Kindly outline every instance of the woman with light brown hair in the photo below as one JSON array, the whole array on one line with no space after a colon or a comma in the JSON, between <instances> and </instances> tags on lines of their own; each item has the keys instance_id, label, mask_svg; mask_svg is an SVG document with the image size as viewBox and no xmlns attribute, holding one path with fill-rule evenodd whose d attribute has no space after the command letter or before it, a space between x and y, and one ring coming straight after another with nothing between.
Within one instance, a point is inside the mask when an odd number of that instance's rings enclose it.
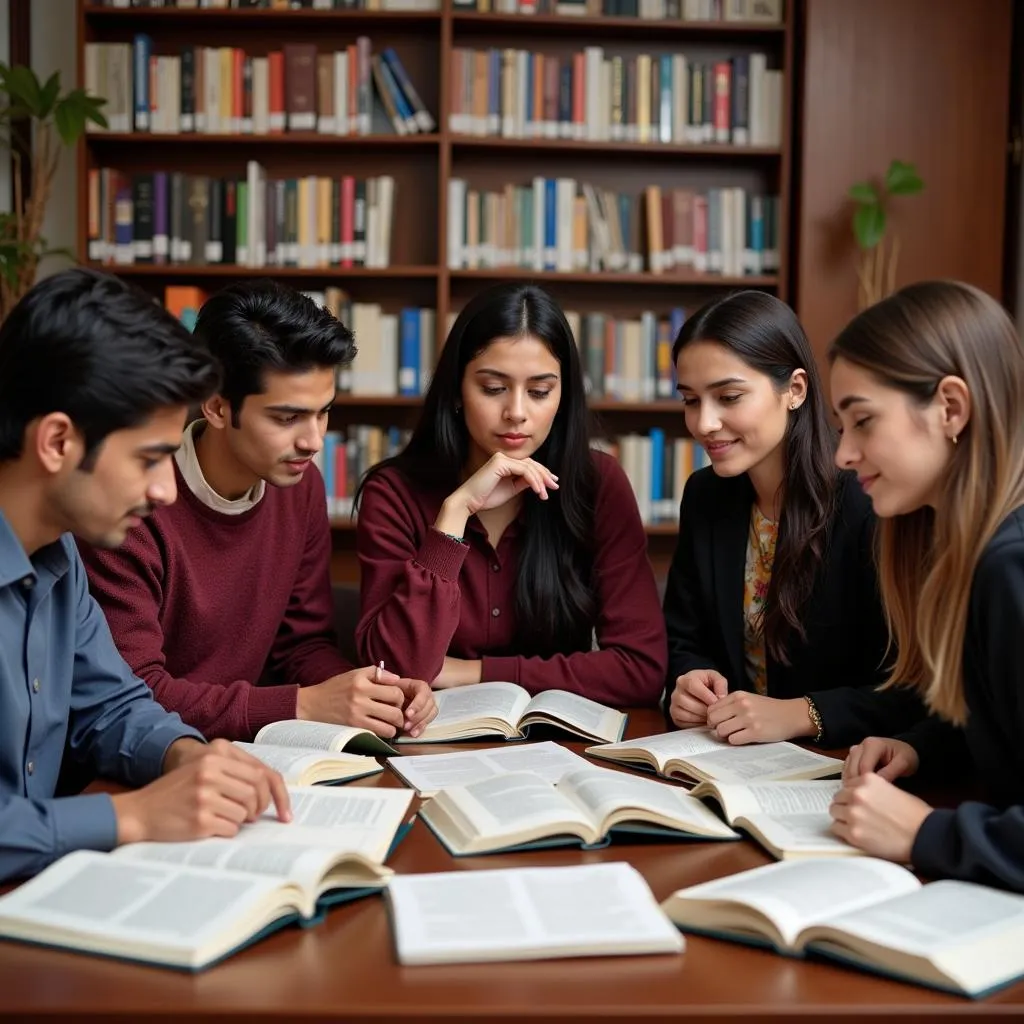
<instances>
[{"instance_id":1,"label":"woman with light brown hair","mask_svg":"<svg viewBox=\"0 0 1024 1024\"><path fill-rule=\"evenodd\" d=\"M896 656L887 684L916 687L932 713L899 739L871 738L852 748L844 769L844 785L831 807L835 833L870 854L912 864L925 875L966 879L1024 891L1024 347L1010 319L996 301L977 289L954 281L913 284L858 315L841 333L830 350L832 398L843 429L836 463L855 470L880 519L878 562L882 597ZM893 785L893 780L942 764L964 770L972 764L992 803L967 802L954 809L937 810Z\"/></svg>"}]
</instances>

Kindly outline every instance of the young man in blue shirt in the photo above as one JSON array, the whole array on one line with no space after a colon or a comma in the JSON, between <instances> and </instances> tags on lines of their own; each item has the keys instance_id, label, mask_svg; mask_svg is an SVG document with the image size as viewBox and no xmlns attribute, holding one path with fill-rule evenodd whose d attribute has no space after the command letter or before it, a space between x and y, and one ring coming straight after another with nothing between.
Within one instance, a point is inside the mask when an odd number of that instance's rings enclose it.
<instances>
[{"instance_id":1,"label":"young man in blue shirt","mask_svg":"<svg viewBox=\"0 0 1024 1024\"><path fill-rule=\"evenodd\" d=\"M88 592L86 576L71 533L101 546L116 547L144 515L177 497L171 457L180 443L188 407L207 398L218 386L218 372L210 353L148 297L110 276L78 268L44 279L29 292L0 327L0 880L33 874L74 848L109 849L126 842L230 836L274 802L282 821L290 816L282 778L224 740L207 745L198 733L159 706L117 653L103 615ZM55 798L57 779L65 755L136 789L114 795L102 793Z\"/></svg>"}]
</instances>

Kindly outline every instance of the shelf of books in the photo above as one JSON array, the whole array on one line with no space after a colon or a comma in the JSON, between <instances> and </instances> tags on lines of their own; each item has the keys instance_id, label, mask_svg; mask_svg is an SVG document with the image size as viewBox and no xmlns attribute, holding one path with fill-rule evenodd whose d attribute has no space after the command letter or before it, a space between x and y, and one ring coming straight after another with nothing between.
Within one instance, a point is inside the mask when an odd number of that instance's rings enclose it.
<instances>
[{"instance_id":1,"label":"shelf of books","mask_svg":"<svg viewBox=\"0 0 1024 1024\"><path fill-rule=\"evenodd\" d=\"M107 129L89 132L79 145L79 249L90 261L133 279L190 323L205 296L230 281L252 276L283 277L336 311L356 332L360 355L341 379L322 463L337 546L336 576L355 578L350 497L364 468L393 451L415 422L433 362L453 317L476 291L499 279L541 282L566 308L580 346L594 415L594 443L618 455L632 481L650 534L651 557L661 568L670 554L682 484L704 457L687 437L672 378L670 345L685 316L715 294L749 286L787 296L793 15L782 0L182 0L78 0L80 81L106 100Z\"/></svg>"}]
</instances>

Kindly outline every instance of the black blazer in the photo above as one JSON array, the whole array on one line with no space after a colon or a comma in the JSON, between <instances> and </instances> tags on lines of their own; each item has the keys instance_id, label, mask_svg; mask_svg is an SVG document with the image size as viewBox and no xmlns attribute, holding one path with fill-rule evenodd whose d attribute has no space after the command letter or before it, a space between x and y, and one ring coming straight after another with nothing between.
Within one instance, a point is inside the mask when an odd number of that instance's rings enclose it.
<instances>
[{"instance_id":1,"label":"black blazer","mask_svg":"<svg viewBox=\"0 0 1024 1024\"><path fill-rule=\"evenodd\" d=\"M767 656L768 695L777 698L813 697L824 727L822 745L836 747L857 743L869 734L889 735L918 721L925 712L917 695L905 689L878 692L873 688L883 680L887 635L878 589L873 552L874 518L870 503L851 473L840 474L836 512L825 557L803 616L806 641L790 640L787 666ZM748 476L721 478L709 467L692 474L686 485L681 505L679 537L668 578L664 604L669 646L669 675L665 691L670 698L678 676L697 668L715 669L727 678L731 690L752 690L745 667L743 601L745 562L754 490ZM784 511L779 531L786 528Z\"/></svg>"}]
</instances>

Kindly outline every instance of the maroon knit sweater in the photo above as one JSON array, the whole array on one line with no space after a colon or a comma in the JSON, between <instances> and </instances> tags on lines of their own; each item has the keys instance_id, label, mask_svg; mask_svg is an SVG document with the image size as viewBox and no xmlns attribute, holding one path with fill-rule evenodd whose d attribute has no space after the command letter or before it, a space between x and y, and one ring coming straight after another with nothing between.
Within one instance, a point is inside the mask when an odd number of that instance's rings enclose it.
<instances>
[{"instance_id":1,"label":"maroon knit sweater","mask_svg":"<svg viewBox=\"0 0 1024 1024\"><path fill-rule=\"evenodd\" d=\"M105 613L118 648L130 667L153 689L156 700L208 737L250 740L264 724L295 717L298 686L317 683L351 668L340 653L333 629L333 604L330 577L331 539L322 477L312 466L298 485L288 488L267 487L262 499L251 509L233 517L211 509L193 495L176 466L178 501L148 517L117 550L99 550L79 542L93 593ZM255 686L264 673L282 685Z\"/></svg>"}]
</instances>

